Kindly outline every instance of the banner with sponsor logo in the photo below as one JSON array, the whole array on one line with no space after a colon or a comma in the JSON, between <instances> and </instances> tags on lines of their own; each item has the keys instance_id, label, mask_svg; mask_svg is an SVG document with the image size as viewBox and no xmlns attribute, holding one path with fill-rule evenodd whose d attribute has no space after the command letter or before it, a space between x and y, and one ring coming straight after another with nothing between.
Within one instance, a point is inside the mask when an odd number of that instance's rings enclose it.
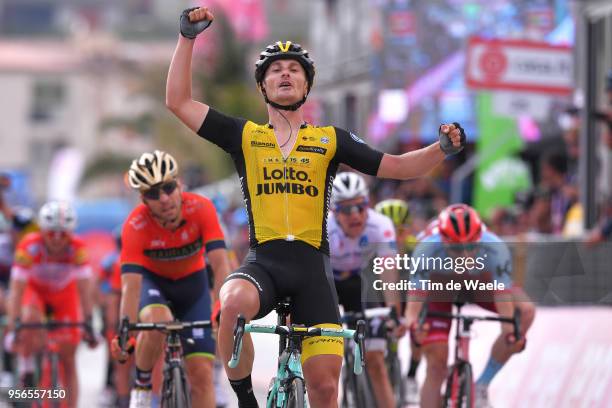
<instances>
[{"instance_id":1,"label":"banner with sponsor logo","mask_svg":"<svg viewBox=\"0 0 612 408\"><path fill-rule=\"evenodd\" d=\"M493 110L493 99L490 93L481 92L477 97L477 114L480 133L476 148L480 159L478 163L474 181L473 198L473 206L486 218L490 215L492 210L497 207L504 207L513 204L516 192L528 189L531 185L531 178L529 168L514 155L521 150L524 143L520 136L515 118L499 116Z\"/></svg>"}]
</instances>

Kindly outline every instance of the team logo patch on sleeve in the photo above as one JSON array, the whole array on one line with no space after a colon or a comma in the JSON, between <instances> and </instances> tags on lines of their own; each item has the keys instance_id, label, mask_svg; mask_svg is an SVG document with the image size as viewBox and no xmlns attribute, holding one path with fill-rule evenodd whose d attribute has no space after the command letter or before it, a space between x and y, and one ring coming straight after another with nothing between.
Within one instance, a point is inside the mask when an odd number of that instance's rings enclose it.
<instances>
[{"instance_id":1,"label":"team logo patch on sleeve","mask_svg":"<svg viewBox=\"0 0 612 408\"><path fill-rule=\"evenodd\" d=\"M32 257L25 251L21 249L19 249L15 252L14 263L21 266L28 267L32 265L33 261Z\"/></svg>"},{"instance_id":2,"label":"team logo patch on sleeve","mask_svg":"<svg viewBox=\"0 0 612 408\"><path fill-rule=\"evenodd\" d=\"M359 143L361 143L365 144L365 142L360 138L353 133L351 132L349 132L350 135L352 139Z\"/></svg>"}]
</instances>

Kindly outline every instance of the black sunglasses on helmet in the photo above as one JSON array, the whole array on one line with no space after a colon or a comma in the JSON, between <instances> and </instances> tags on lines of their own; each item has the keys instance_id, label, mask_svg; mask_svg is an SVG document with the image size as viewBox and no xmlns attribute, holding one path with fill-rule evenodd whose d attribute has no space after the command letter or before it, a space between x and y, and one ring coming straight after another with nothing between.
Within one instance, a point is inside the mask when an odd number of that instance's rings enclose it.
<instances>
[{"instance_id":1,"label":"black sunglasses on helmet","mask_svg":"<svg viewBox=\"0 0 612 408\"><path fill-rule=\"evenodd\" d=\"M167 195L171 195L175 191L178 186L178 182L174 180L165 183L156 185L147 190L143 191L143 197L150 200L158 200L161 196L162 191Z\"/></svg>"},{"instance_id":2,"label":"black sunglasses on helmet","mask_svg":"<svg viewBox=\"0 0 612 408\"><path fill-rule=\"evenodd\" d=\"M342 214L346 215L350 215L354 212L356 212L360 214L367 209L368 205L367 201L362 203L347 205L337 205L336 207L336 211Z\"/></svg>"}]
</instances>

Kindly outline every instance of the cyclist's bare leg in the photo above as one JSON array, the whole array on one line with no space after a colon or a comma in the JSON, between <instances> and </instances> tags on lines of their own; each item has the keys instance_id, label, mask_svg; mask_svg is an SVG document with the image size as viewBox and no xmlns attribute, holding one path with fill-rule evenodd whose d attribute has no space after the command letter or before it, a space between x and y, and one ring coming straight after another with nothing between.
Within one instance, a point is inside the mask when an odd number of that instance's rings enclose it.
<instances>
[{"instance_id":1,"label":"cyclist's bare leg","mask_svg":"<svg viewBox=\"0 0 612 408\"><path fill-rule=\"evenodd\" d=\"M30 357L42 351L44 347L46 339L46 336L43 329L38 330L34 329L28 329L28 330L20 333L19 338L19 343L17 343L17 351L24 357ZM21 323L42 323L43 319L43 315L41 311L35 307L27 306L22 309L21 314Z\"/></svg>"},{"instance_id":2,"label":"cyclist's bare leg","mask_svg":"<svg viewBox=\"0 0 612 408\"><path fill-rule=\"evenodd\" d=\"M34 356L43 351L46 340L46 332L42 329L27 329L19 333L18 339L15 343L18 356L17 364L18 374L23 381L27 373L34 373ZM27 306L22 308L20 316L22 323L42 323L43 319L43 315L42 311L35 307L31 306Z\"/></svg>"},{"instance_id":3,"label":"cyclist's bare leg","mask_svg":"<svg viewBox=\"0 0 612 408\"><path fill-rule=\"evenodd\" d=\"M342 366L342 357L331 354L321 354L316 356L313 356L304 362L304 376L308 389L308 401L312 408L325 408L338 406L338 382L340 378L340 370Z\"/></svg>"},{"instance_id":4,"label":"cyclist's bare leg","mask_svg":"<svg viewBox=\"0 0 612 408\"><path fill-rule=\"evenodd\" d=\"M193 355L185 358L185 363L191 389L192 408L215 408L215 397L213 381L213 357Z\"/></svg>"},{"instance_id":5,"label":"cyclist's bare leg","mask_svg":"<svg viewBox=\"0 0 612 408\"><path fill-rule=\"evenodd\" d=\"M421 407L426 408L437 408L441 406L441 387L447 376L448 372L447 362L448 360L448 342L434 342L434 343L423 345L422 350L427 363L426 377L421 389L420 402Z\"/></svg>"},{"instance_id":6,"label":"cyclist's bare leg","mask_svg":"<svg viewBox=\"0 0 612 408\"><path fill-rule=\"evenodd\" d=\"M254 354L254 350L252 340L249 334L245 332L239 363L236 368L229 368L227 364L231 357L233 344L233 332L238 314L243 315L248 321L256 315L260 306L258 290L251 282L243 279L232 279L223 284L220 291L221 309L221 313L218 337L218 349L224 365L227 375L230 380L237 380L245 378L251 373L253 364Z\"/></svg>"},{"instance_id":7,"label":"cyclist's bare leg","mask_svg":"<svg viewBox=\"0 0 612 408\"><path fill-rule=\"evenodd\" d=\"M140 370L147 371L153 370L155 364L162 353L165 334L157 331L146 331L139 333L135 355L135 359L136 365ZM140 321L145 323L162 322L167 322L174 319L168 307L160 305L150 305L141 310L139 317Z\"/></svg>"},{"instance_id":8,"label":"cyclist's bare leg","mask_svg":"<svg viewBox=\"0 0 612 408\"><path fill-rule=\"evenodd\" d=\"M78 398L78 378L76 370L76 353L77 345L68 343L59 343L59 362L61 366L60 372L63 372L64 378L63 376L64 385L67 389L66 396L66 400L68 407L72 408L77 406Z\"/></svg>"},{"instance_id":9,"label":"cyclist's bare leg","mask_svg":"<svg viewBox=\"0 0 612 408\"><path fill-rule=\"evenodd\" d=\"M368 351L365 356L366 368L371 381L378 408L391 408L395 407L395 401L392 388L388 376L387 368L385 364L384 355L384 351Z\"/></svg>"}]
</instances>

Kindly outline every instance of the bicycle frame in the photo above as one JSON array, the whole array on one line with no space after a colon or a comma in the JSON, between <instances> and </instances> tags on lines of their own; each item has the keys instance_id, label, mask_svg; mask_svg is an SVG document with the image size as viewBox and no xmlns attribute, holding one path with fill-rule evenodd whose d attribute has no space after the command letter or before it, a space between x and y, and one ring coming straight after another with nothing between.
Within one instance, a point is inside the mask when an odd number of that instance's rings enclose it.
<instances>
[{"instance_id":1,"label":"bicycle frame","mask_svg":"<svg viewBox=\"0 0 612 408\"><path fill-rule=\"evenodd\" d=\"M43 352L43 358L47 360L49 365L50 375L49 381L51 389L60 389L59 344L52 336L48 336ZM30 323L18 323L15 328L15 332L17 333L22 330L40 330L53 331L68 328L82 328L86 327L85 322L67 322L52 320L46 320L42 322ZM58 399L53 399L48 402L51 407L60 407L63 402ZM41 376L37 381L41 381L42 375ZM44 361L42 367L44 370Z\"/></svg>"},{"instance_id":2,"label":"bicycle frame","mask_svg":"<svg viewBox=\"0 0 612 408\"><path fill-rule=\"evenodd\" d=\"M461 368L466 364L471 373L471 365L469 355L469 348L471 337L471 326L476 321L493 321L513 324L514 335L517 340L520 339L520 330L521 314L520 309L515 308L513 317L474 316L461 314L461 310L465 302L461 301L455 301L456 313L434 312L427 311L427 304L423 305L419 318L418 324L421 328L425 321L426 317L439 317L453 319L456 323L454 359L451 367ZM450 393L446 392L451 401L458 401L460 394L460 387L458 375L459 370L453 369L447 382L447 388L449 385L449 381L452 386ZM468 406L472 405L474 401L468 401ZM469 385L471 392L473 388L473 383ZM473 391L468 394L473 396Z\"/></svg>"},{"instance_id":3,"label":"bicycle frame","mask_svg":"<svg viewBox=\"0 0 612 408\"><path fill-rule=\"evenodd\" d=\"M467 319L463 319L455 318L457 329L455 335L455 340L456 340L454 353L456 362L469 362L469 346L471 338L471 326L474 320ZM461 315L461 305L457 305L457 315Z\"/></svg>"},{"instance_id":4,"label":"bicycle frame","mask_svg":"<svg viewBox=\"0 0 612 408\"><path fill-rule=\"evenodd\" d=\"M128 318L124 317L121 322L119 333L119 345L124 351L129 335L129 331L158 331L162 332L166 335L164 343L165 356L164 361L164 375L162 391L162 402L165 401L166 393L180 389L185 392L186 404L190 407L190 395L188 382L185 376L183 361L183 351L180 331L189 328L212 328L211 321L205 321L183 322L177 321L149 323L130 323ZM179 368L181 381L184 384L174 384L172 373L177 366Z\"/></svg>"},{"instance_id":5,"label":"bicycle frame","mask_svg":"<svg viewBox=\"0 0 612 408\"><path fill-rule=\"evenodd\" d=\"M231 369L237 367L242 346L242 338L245 333L264 333L280 335L279 346L279 353L277 374L272 383L267 400L267 408L273 408L273 401L276 401L276 407L284 407L290 390L286 387L296 378L303 380L303 375L301 363L301 343L306 337L321 336L352 338L358 343L355 349L355 360L354 373L361 374L363 367L363 340L365 336L365 322L359 322L357 330L344 329L324 328L278 325L246 324L245 318L239 315L234 332L234 345L231 360L227 363ZM279 323L286 322L286 315L281 311L279 315Z\"/></svg>"},{"instance_id":6,"label":"bicycle frame","mask_svg":"<svg viewBox=\"0 0 612 408\"><path fill-rule=\"evenodd\" d=\"M268 392L269 394L266 404L267 408L273 408L274 396L276 397L276 403L277 407L282 407L285 402L286 396L286 388L295 377L303 379L303 375L301 363L301 339L283 334L279 335L279 355L277 373ZM289 303L280 303L277 309L277 324L283 326L287 325L287 317L289 313Z\"/></svg>"},{"instance_id":7,"label":"bicycle frame","mask_svg":"<svg viewBox=\"0 0 612 408\"><path fill-rule=\"evenodd\" d=\"M378 318L382 319L381 323L385 334L385 341L387 345L387 352L385 357L388 379L393 389L394 394L398 393L403 400L402 382L396 385L393 381L393 374L391 371L391 365L400 361L394 361L397 357L397 353L398 339L392 335L393 328L388 325L388 321L393 321L395 325L399 324L396 311L394 307L377 307L364 309L362 312L345 312L340 320L349 327L359 320L364 319L368 321L367 325L371 324L370 320ZM353 403L359 406L370 406L375 404L375 397L371 379L366 371L365 381L362 382L353 377L350 372L345 372L342 377L343 385L343 390L342 405L346 406L350 405L351 399L347 393L352 393ZM350 348L345 345L345 365L349 365L351 361L349 352ZM365 389L359 394L356 390L360 385Z\"/></svg>"}]
</instances>

